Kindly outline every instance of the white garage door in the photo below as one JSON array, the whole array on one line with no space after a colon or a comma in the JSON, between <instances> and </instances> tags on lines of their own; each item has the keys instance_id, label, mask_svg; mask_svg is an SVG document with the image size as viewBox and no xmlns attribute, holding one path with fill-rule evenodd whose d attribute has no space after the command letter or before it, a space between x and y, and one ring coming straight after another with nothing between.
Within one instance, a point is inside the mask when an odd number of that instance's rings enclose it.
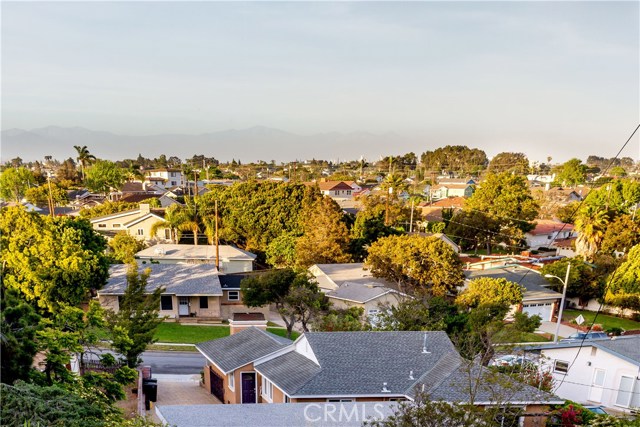
<instances>
[{"instance_id":1,"label":"white garage door","mask_svg":"<svg viewBox=\"0 0 640 427\"><path fill-rule=\"evenodd\" d=\"M530 316L539 315L543 321L551 321L553 304L551 303L531 303L527 304L523 304L523 308L522 311Z\"/></svg>"}]
</instances>

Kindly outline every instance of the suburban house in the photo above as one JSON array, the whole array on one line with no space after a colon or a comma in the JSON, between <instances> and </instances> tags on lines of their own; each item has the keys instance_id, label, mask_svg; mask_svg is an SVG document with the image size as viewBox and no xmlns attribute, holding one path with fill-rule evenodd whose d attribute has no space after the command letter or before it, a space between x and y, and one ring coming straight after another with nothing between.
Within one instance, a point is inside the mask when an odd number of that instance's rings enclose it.
<instances>
[{"instance_id":1,"label":"suburban house","mask_svg":"<svg viewBox=\"0 0 640 427\"><path fill-rule=\"evenodd\" d=\"M447 244L449 246L457 253L459 254L461 251L460 246L450 239L446 234L442 233L431 233L417 232L413 232L415 233L410 233L413 234L418 235L424 237L435 237Z\"/></svg>"},{"instance_id":2,"label":"suburban house","mask_svg":"<svg viewBox=\"0 0 640 427\"><path fill-rule=\"evenodd\" d=\"M145 179L146 181L164 188L168 188L178 186L185 186L186 181L180 169L170 168L160 168L158 169L150 169L145 171L146 176Z\"/></svg>"},{"instance_id":3,"label":"suburban house","mask_svg":"<svg viewBox=\"0 0 640 427\"><path fill-rule=\"evenodd\" d=\"M466 199L463 197L450 197L432 202L422 202L417 205L421 212L421 216L423 220L440 222L443 220L442 213L443 209L453 209L454 211L463 209Z\"/></svg>"},{"instance_id":4,"label":"suburban house","mask_svg":"<svg viewBox=\"0 0 640 427\"><path fill-rule=\"evenodd\" d=\"M218 272L213 264L151 264L141 266L140 271L150 270L146 291L150 293L160 287L164 288L161 300L160 315L177 320L184 318L195 318L200 321L221 321L221 299L223 295ZM119 311L119 302L127 287L127 275L130 265L122 264L110 266L108 283L98 292L98 300L103 307Z\"/></svg>"},{"instance_id":5,"label":"suburban house","mask_svg":"<svg viewBox=\"0 0 640 427\"><path fill-rule=\"evenodd\" d=\"M556 252L556 256L559 256L571 258L575 257L577 255L575 251L575 245L576 237L570 237L572 238L554 240L552 244L548 247L553 250L554 248Z\"/></svg>"},{"instance_id":6,"label":"suburban house","mask_svg":"<svg viewBox=\"0 0 640 427\"><path fill-rule=\"evenodd\" d=\"M549 248L554 241L559 240L566 240L577 236L577 235L572 224L564 223L559 221L549 220L536 220L534 229L525 233L525 239L528 246L532 249L538 249L542 247Z\"/></svg>"},{"instance_id":7,"label":"suburban house","mask_svg":"<svg viewBox=\"0 0 640 427\"><path fill-rule=\"evenodd\" d=\"M468 198L472 196L475 190L475 186L466 184L438 184L431 187L430 192L430 197L435 200L444 199L450 197L463 197Z\"/></svg>"},{"instance_id":8,"label":"suburban house","mask_svg":"<svg viewBox=\"0 0 640 427\"><path fill-rule=\"evenodd\" d=\"M150 269L150 273L147 285L147 293L152 293L156 288L161 287L165 288L162 297L160 315L176 321L219 322L223 320L234 320L234 315L241 313L251 316L260 315L262 320L268 319L269 307L249 308L243 304L240 289L240 280L247 275L228 275L220 274L213 263L202 263L190 264L170 263L158 264L149 264L139 265L140 272ZM98 300L102 306L117 311L119 307L119 300L126 290L127 282L128 265L114 265L110 267L108 283L98 293ZM242 322L248 319L235 319ZM250 318L255 321L260 319ZM260 323L251 323L255 325Z\"/></svg>"},{"instance_id":9,"label":"suburban house","mask_svg":"<svg viewBox=\"0 0 640 427\"><path fill-rule=\"evenodd\" d=\"M146 248L136 253L135 257L141 261L156 262L162 264L171 264L184 263L197 264L201 263L216 264L216 256L219 255L219 268L221 274L245 272L253 271L255 259L258 257L254 254L229 245L219 245L217 253L215 245L171 244L166 244L162 243Z\"/></svg>"},{"instance_id":10,"label":"suburban house","mask_svg":"<svg viewBox=\"0 0 640 427\"><path fill-rule=\"evenodd\" d=\"M561 294L547 288L549 284L537 271L521 266L503 266L495 268L489 268L481 270L469 270L465 271L466 278L465 283L465 288L468 284L468 281L475 279L484 277L497 278L503 278L509 281L517 283L525 288L522 303L517 306L512 307L511 313L516 312L521 312L526 313L530 316L539 315L543 321L551 321L559 307L561 298Z\"/></svg>"},{"instance_id":11,"label":"suburban house","mask_svg":"<svg viewBox=\"0 0 640 427\"><path fill-rule=\"evenodd\" d=\"M346 182L342 181L330 181L322 180L315 182L308 182L304 184L309 185L318 185L321 193L326 196L336 199L349 199L353 198L354 193L362 189L356 185L357 189L350 185Z\"/></svg>"},{"instance_id":12,"label":"suburban house","mask_svg":"<svg viewBox=\"0 0 640 427\"><path fill-rule=\"evenodd\" d=\"M124 198L133 196L140 197L145 197L137 201L152 198L155 196L160 196L164 193L162 189L148 182L142 182L128 181L123 184L119 190L116 190L109 193L109 199L113 201L120 200Z\"/></svg>"},{"instance_id":13,"label":"suburban house","mask_svg":"<svg viewBox=\"0 0 640 427\"><path fill-rule=\"evenodd\" d=\"M205 388L224 403L235 404L286 404L320 402L384 402L413 399L421 392L427 393L432 399L453 402L469 402L469 377L478 378L478 386L473 403L479 406L510 403L516 404L525 412L543 417L547 405L562 402L558 397L529 386L513 382L505 377L499 382L488 380L485 369L461 358L445 332L399 331L377 332L308 332L293 342L257 328L249 328L228 337L197 344L196 348L204 355L207 361L204 371ZM542 420L524 416L521 425L527 426Z\"/></svg>"},{"instance_id":14,"label":"suburban house","mask_svg":"<svg viewBox=\"0 0 640 427\"><path fill-rule=\"evenodd\" d=\"M151 235L151 229L156 222L164 220L164 209L151 209L149 204L141 203L139 208L92 218L89 220L93 228L102 234L113 237L118 232L124 231L133 236L138 240L151 241L170 241L171 235L169 228L160 228L155 235Z\"/></svg>"},{"instance_id":15,"label":"suburban house","mask_svg":"<svg viewBox=\"0 0 640 427\"><path fill-rule=\"evenodd\" d=\"M364 309L364 314L373 320L380 311L380 305L396 305L403 294L392 288L392 284L383 279L373 277L370 271L366 270L363 263L346 263L342 264L315 264L309 268L319 287L327 296L335 308L345 309L356 306Z\"/></svg>"},{"instance_id":16,"label":"suburban house","mask_svg":"<svg viewBox=\"0 0 640 427\"><path fill-rule=\"evenodd\" d=\"M543 367L551 372L557 386L556 394L563 398L572 400L585 405L601 405L612 411L629 413L640 408L640 335L632 335L604 339L569 342L563 342L535 347L534 351L539 352L544 363Z\"/></svg>"}]
</instances>

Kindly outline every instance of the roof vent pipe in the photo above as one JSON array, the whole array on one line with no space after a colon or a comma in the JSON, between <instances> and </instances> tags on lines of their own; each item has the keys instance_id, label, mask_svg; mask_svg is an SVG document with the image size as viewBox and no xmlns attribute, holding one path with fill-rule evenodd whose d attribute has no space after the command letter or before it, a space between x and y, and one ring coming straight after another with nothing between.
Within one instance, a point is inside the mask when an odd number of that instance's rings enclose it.
<instances>
[{"instance_id":1,"label":"roof vent pipe","mask_svg":"<svg viewBox=\"0 0 640 427\"><path fill-rule=\"evenodd\" d=\"M428 352L426 346L427 338L427 334L425 333L423 342L423 346L422 353L425 354L430 354L429 350Z\"/></svg>"},{"instance_id":2,"label":"roof vent pipe","mask_svg":"<svg viewBox=\"0 0 640 427\"><path fill-rule=\"evenodd\" d=\"M412 369L409 374L409 378L410 380L414 380L413 371Z\"/></svg>"},{"instance_id":3,"label":"roof vent pipe","mask_svg":"<svg viewBox=\"0 0 640 427\"><path fill-rule=\"evenodd\" d=\"M391 391L387 388L387 382L383 382L383 386L382 391L383 393L387 393Z\"/></svg>"}]
</instances>

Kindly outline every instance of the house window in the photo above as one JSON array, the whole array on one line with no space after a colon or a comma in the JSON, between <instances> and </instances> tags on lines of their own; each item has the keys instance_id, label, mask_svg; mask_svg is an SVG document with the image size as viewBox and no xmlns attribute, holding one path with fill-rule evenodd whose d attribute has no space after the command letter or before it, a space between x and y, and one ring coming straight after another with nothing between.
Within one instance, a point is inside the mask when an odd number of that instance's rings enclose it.
<instances>
[{"instance_id":1,"label":"house window","mask_svg":"<svg viewBox=\"0 0 640 427\"><path fill-rule=\"evenodd\" d=\"M161 297L161 310L173 310L173 303L172 305L173 300L172 296L168 295L164 295L162 296Z\"/></svg>"},{"instance_id":2,"label":"house window","mask_svg":"<svg viewBox=\"0 0 640 427\"><path fill-rule=\"evenodd\" d=\"M625 376L621 376L620 383L618 388L618 392L615 404L618 406L627 407L631 407L635 408L640 406L640 381L636 381L633 377Z\"/></svg>"},{"instance_id":3,"label":"house window","mask_svg":"<svg viewBox=\"0 0 640 427\"><path fill-rule=\"evenodd\" d=\"M106 224L98 224L98 228L106 228Z\"/></svg>"},{"instance_id":4,"label":"house window","mask_svg":"<svg viewBox=\"0 0 640 427\"><path fill-rule=\"evenodd\" d=\"M269 380L264 377L262 377L262 396L266 398L268 401L272 402L273 400L273 385Z\"/></svg>"},{"instance_id":5,"label":"house window","mask_svg":"<svg viewBox=\"0 0 640 427\"><path fill-rule=\"evenodd\" d=\"M235 381L234 372L232 372L227 375L228 381L228 385L229 389L234 390L235 390Z\"/></svg>"},{"instance_id":6,"label":"house window","mask_svg":"<svg viewBox=\"0 0 640 427\"><path fill-rule=\"evenodd\" d=\"M122 225L118 223L114 223L112 227L115 228L120 228L121 226Z\"/></svg>"},{"instance_id":7,"label":"house window","mask_svg":"<svg viewBox=\"0 0 640 427\"><path fill-rule=\"evenodd\" d=\"M144 229L140 228L138 229L137 230L137 235L140 236L144 236Z\"/></svg>"},{"instance_id":8,"label":"house window","mask_svg":"<svg viewBox=\"0 0 640 427\"><path fill-rule=\"evenodd\" d=\"M200 296L200 309L208 309L208 297L206 296Z\"/></svg>"},{"instance_id":9,"label":"house window","mask_svg":"<svg viewBox=\"0 0 640 427\"><path fill-rule=\"evenodd\" d=\"M176 186L177 184L177 182L175 181L171 181L171 186Z\"/></svg>"},{"instance_id":10,"label":"house window","mask_svg":"<svg viewBox=\"0 0 640 427\"><path fill-rule=\"evenodd\" d=\"M170 229L166 229L164 230L165 238L166 240L170 240L171 238L171 233Z\"/></svg>"},{"instance_id":11,"label":"house window","mask_svg":"<svg viewBox=\"0 0 640 427\"><path fill-rule=\"evenodd\" d=\"M347 190L346 193L347 195L351 195L352 191L351 193L351 190Z\"/></svg>"},{"instance_id":12,"label":"house window","mask_svg":"<svg viewBox=\"0 0 640 427\"><path fill-rule=\"evenodd\" d=\"M345 398L343 399L327 399L327 402L342 403L346 403L355 401L352 399Z\"/></svg>"},{"instance_id":13,"label":"house window","mask_svg":"<svg viewBox=\"0 0 640 427\"><path fill-rule=\"evenodd\" d=\"M176 175L176 173L175 172L171 172L171 177L175 177Z\"/></svg>"},{"instance_id":14,"label":"house window","mask_svg":"<svg viewBox=\"0 0 640 427\"><path fill-rule=\"evenodd\" d=\"M287 395L285 395L285 403L290 403L290 397Z\"/></svg>"},{"instance_id":15,"label":"house window","mask_svg":"<svg viewBox=\"0 0 640 427\"><path fill-rule=\"evenodd\" d=\"M554 367L554 372L560 373L563 374L567 374L569 367L569 362L559 360L555 360Z\"/></svg>"},{"instance_id":16,"label":"house window","mask_svg":"<svg viewBox=\"0 0 640 427\"><path fill-rule=\"evenodd\" d=\"M228 294L228 300L231 301L239 301L239 291L229 291Z\"/></svg>"}]
</instances>

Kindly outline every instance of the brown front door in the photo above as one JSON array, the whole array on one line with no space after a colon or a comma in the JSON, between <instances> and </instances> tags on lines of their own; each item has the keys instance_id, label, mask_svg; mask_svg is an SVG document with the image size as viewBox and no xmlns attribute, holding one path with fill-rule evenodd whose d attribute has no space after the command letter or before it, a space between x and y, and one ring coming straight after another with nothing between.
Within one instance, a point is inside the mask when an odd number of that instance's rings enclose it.
<instances>
[{"instance_id":1,"label":"brown front door","mask_svg":"<svg viewBox=\"0 0 640 427\"><path fill-rule=\"evenodd\" d=\"M223 379L219 376L210 368L210 375L211 393L216 397L224 404L224 383Z\"/></svg>"}]
</instances>

